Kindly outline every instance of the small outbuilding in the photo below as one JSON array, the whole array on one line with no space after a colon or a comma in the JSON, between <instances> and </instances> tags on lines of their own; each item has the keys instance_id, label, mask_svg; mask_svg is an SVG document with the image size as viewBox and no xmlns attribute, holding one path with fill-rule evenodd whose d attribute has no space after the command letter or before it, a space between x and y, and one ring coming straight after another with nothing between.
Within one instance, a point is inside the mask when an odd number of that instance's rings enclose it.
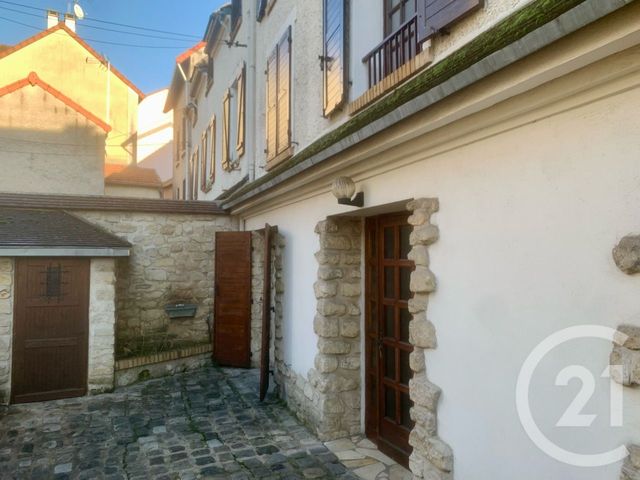
<instances>
[{"instance_id":1,"label":"small outbuilding","mask_svg":"<svg viewBox=\"0 0 640 480\"><path fill-rule=\"evenodd\" d=\"M78 396L91 392L112 389L114 381L115 297L115 257L128 257L132 244L76 216L63 211L4 207L0 211L0 403L20 403Z\"/></svg>"}]
</instances>

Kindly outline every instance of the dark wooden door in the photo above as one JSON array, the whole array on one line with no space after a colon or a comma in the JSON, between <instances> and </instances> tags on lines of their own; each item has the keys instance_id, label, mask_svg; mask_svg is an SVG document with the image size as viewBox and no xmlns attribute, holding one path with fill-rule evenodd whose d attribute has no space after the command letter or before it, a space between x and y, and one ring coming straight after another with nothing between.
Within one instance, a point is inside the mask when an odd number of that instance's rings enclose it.
<instances>
[{"instance_id":1,"label":"dark wooden door","mask_svg":"<svg viewBox=\"0 0 640 480\"><path fill-rule=\"evenodd\" d=\"M408 441L413 424L410 418L411 401L409 395L409 382L411 375L409 356L414 349L409 340L409 324L411 317L408 308L408 301L411 297L410 286L410 275L415 267L413 262L407 258L410 248L409 238L412 228L407 222L408 215L403 213L367 219L365 252L366 262L366 434L378 444L379 449L407 467L411 448Z\"/></svg>"},{"instance_id":2,"label":"dark wooden door","mask_svg":"<svg viewBox=\"0 0 640 480\"><path fill-rule=\"evenodd\" d=\"M260 378L260 389L259 396L261 402L266 396L269 386L270 364L270 347L271 315L272 311L271 304L271 245L272 227L266 223L264 232L263 283L262 302L262 328L261 351Z\"/></svg>"},{"instance_id":3,"label":"dark wooden door","mask_svg":"<svg viewBox=\"0 0 640 480\"><path fill-rule=\"evenodd\" d=\"M217 232L215 246L215 303L213 357L220 365L246 368L250 367L251 280L251 232Z\"/></svg>"},{"instance_id":4,"label":"dark wooden door","mask_svg":"<svg viewBox=\"0 0 640 480\"><path fill-rule=\"evenodd\" d=\"M31 258L16 261L16 283L14 317L12 384L12 403L33 402L86 395L87 386L88 318L89 292L89 259L53 259Z\"/></svg>"}]
</instances>

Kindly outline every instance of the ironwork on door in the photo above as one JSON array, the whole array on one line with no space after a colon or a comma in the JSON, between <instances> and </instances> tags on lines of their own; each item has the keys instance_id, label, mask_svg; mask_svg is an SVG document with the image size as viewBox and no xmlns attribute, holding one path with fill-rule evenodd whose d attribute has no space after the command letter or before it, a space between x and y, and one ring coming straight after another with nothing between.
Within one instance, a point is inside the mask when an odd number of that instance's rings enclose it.
<instances>
[{"instance_id":1,"label":"ironwork on door","mask_svg":"<svg viewBox=\"0 0 640 480\"><path fill-rule=\"evenodd\" d=\"M409 324L411 317L408 308L408 302L411 296L410 285L410 276L415 267L414 263L409 259L411 226L407 222L408 215L404 213L367 218L365 250L366 266L365 344L366 364L366 434L377 443L379 448L402 464L407 466L411 448L408 442L413 423L410 417L411 401L409 395L409 382L411 375L409 356L413 349L409 339Z\"/></svg>"}]
</instances>

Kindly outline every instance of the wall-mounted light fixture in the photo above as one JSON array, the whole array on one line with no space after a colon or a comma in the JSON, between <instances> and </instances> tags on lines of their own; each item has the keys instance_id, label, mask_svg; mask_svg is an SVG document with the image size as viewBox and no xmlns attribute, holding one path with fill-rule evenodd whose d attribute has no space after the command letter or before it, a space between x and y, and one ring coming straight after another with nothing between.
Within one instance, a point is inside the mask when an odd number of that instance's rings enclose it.
<instances>
[{"instance_id":1,"label":"wall-mounted light fixture","mask_svg":"<svg viewBox=\"0 0 640 480\"><path fill-rule=\"evenodd\" d=\"M364 193L362 192L355 193L356 187L354 182L350 177L342 176L343 177L338 177L333 181L331 190L333 194L337 199L339 204L359 207L363 207L364 203Z\"/></svg>"}]
</instances>

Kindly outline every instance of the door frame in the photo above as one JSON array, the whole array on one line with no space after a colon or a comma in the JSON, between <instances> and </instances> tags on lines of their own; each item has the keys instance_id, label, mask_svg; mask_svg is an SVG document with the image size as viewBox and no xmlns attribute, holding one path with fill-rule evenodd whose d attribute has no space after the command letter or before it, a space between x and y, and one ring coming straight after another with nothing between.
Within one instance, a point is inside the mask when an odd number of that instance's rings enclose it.
<instances>
[{"instance_id":1,"label":"door frame","mask_svg":"<svg viewBox=\"0 0 640 480\"><path fill-rule=\"evenodd\" d=\"M90 258L76 257L16 257L14 269L14 298L12 328L11 371L10 404L16 404L16 386L18 368L16 356L18 340L19 323L22 316L19 307L25 293L21 285L24 279L26 264L35 258L42 260L48 260L67 261L72 260L82 266L86 282L80 287L84 289L82 296L85 330L82 339L82 355L83 361L81 374L84 380L82 388L70 390L65 394L46 392L30 394L27 400L22 401L18 403L27 403L86 396L88 389L89 343L90 318L89 314L90 304Z\"/></svg>"},{"instance_id":2,"label":"door frame","mask_svg":"<svg viewBox=\"0 0 640 480\"><path fill-rule=\"evenodd\" d=\"M364 293L364 328L365 356L364 367L365 389L364 415L365 421L365 435L376 444L379 449L402 465L408 468L411 446L408 445L409 451L405 452L382 437L381 426L383 420L380 410L383 403L384 389L382 379L383 375L380 350L383 334L380 330L383 324L383 312L384 308L382 290L383 286L384 260L383 245L384 225L388 220L392 223L400 221L410 227L407 220L411 212L397 212L365 218L365 236L364 269L365 284ZM406 433L408 444L408 435L414 427L413 424ZM399 239L396 235L395 241L399 249ZM394 277L394 285L400 281ZM397 410L402 407L396 404ZM409 385L406 389L409 395Z\"/></svg>"}]
</instances>

